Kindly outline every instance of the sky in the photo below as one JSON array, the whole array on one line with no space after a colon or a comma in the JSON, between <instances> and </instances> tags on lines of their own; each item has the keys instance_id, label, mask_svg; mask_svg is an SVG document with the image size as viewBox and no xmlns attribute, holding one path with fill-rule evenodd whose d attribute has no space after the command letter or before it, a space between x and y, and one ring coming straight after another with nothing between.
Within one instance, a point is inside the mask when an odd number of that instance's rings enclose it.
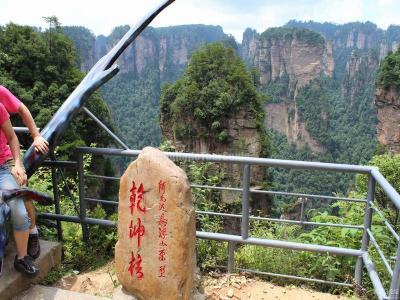
<instances>
[{"instance_id":1,"label":"sky","mask_svg":"<svg viewBox=\"0 0 400 300\"><path fill-rule=\"evenodd\" d=\"M167 8L152 22L150 26L159 27L187 24L198 24L221 25L226 33L231 34L241 43L243 31L249 27L261 32L270 27L282 26L291 19L306 21L331 22L339 24L357 21L370 21L385 29L391 24L400 25L400 0L177 0ZM114 27L121 25L133 25L144 17L161 0L115 0L111 1L93 0L0 0L0 26L12 22L23 25L46 27L42 17L47 16L57 16L61 25L79 25L87 27L96 35L109 35Z\"/></svg>"}]
</instances>

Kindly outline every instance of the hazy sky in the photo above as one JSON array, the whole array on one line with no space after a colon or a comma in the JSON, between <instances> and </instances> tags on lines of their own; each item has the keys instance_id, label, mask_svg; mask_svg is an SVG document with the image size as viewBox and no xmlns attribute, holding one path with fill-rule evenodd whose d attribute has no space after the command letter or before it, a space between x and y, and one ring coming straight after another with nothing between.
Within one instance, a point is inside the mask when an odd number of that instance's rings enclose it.
<instances>
[{"instance_id":1,"label":"hazy sky","mask_svg":"<svg viewBox=\"0 0 400 300\"><path fill-rule=\"evenodd\" d=\"M325 22L343 23L355 21L372 21L385 30L389 24L400 24L400 0L176 0L173 4L161 13L151 25L155 27L185 24L204 24L221 25L226 33L233 34L240 43L243 31L248 27L253 28L260 32L270 27L283 25L291 19ZM0 26L9 22L46 27L41 17L56 15L62 25L81 25L90 29L97 35L101 34L108 35L115 26L129 24L134 24L146 14L159 0L115 0L111 1L77 0L0 0Z\"/></svg>"}]
</instances>

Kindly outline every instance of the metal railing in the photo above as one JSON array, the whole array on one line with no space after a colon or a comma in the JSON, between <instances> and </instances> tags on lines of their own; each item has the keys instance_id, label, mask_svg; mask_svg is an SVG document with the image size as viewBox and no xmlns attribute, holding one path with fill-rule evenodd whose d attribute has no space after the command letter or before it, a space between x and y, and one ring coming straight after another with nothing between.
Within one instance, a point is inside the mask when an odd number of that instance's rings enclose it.
<instances>
[{"instance_id":1,"label":"metal railing","mask_svg":"<svg viewBox=\"0 0 400 300\"><path fill-rule=\"evenodd\" d=\"M195 211L199 215L211 215L241 219L241 235L235 235L222 233L197 231L196 238L228 242L228 259L227 268L230 273L234 270L252 272L257 274L350 287L360 288L362 283L362 276L364 266L373 285L377 298L382 299L398 300L400 293L400 236L374 203L375 190L377 183L391 201L396 210L400 211L400 196L376 167L326 163L234 156L165 152L168 157L175 161L192 161L237 164L242 166L242 184L240 188L198 185L192 184L192 188L234 191L241 193L242 214L234 214L204 211ZM83 239L88 240L88 225L116 226L115 222L107 220L91 218L87 217L87 202L92 202L111 205L118 205L118 201L111 201L86 197L85 192L85 177L91 177L107 180L119 180L119 178L99 175L84 175L83 154L125 157L135 157L140 154L140 150L130 150L127 145L93 114L86 108L82 110L113 138L116 143L125 149L95 148L83 147L77 149L78 157L77 162L68 161L64 162L55 161L53 156L51 161L45 161L43 165L51 167L55 204L54 213L42 213L37 215L41 218L56 221L57 225L58 239L62 239L61 221L80 223L82 227ZM298 276L251 270L234 267L235 244L245 244L294 250L350 256L357 258L354 274L355 284L302 277ZM250 189L250 182L251 167L255 165L266 167L352 173L357 174L366 174L368 178L368 190L366 199L361 199L320 195ZM364 223L359 225L314 222L304 221L304 202L301 206L301 217L299 221L250 216L249 198L252 193L306 198L331 201L338 200L365 204ZM360 249L353 249L345 248L251 237L249 230L250 220L256 220L314 226L325 226L350 228L363 231ZM397 249L392 268L373 234L372 225L372 216L375 211L397 242ZM387 293L376 270L375 265L371 258L369 251L370 242L374 246L388 273L391 278L391 283ZM62 215L60 211L60 200L58 188L58 174L64 182L64 188L69 195L77 215ZM79 205L75 202L63 172L64 168L73 168L77 170L79 183ZM27 132L27 128L15 128L19 132Z\"/></svg>"},{"instance_id":2,"label":"metal railing","mask_svg":"<svg viewBox=\"0 0 400 300\"><path fill-rule=\"evenodd\" d=\"M230 273L235 269L241 271L251 271L258 274L323 283L352 287L360 287L364 266L371 280L378 299L399 299L400 271L400 249L399 236L374 203L375 188L377 184L381 187L396 208L400 209L400 196L375 167L325 163L296 161L261 158L170 152L164 152L173 161L192 161L236 164L242 166L242 186L238 188L200 185L191 184L192 188L236 191L241 193L242 213L238 214L204 211L195 211L199 215L203 214L241 219L241 229L240 235L222 233L197 231L196 238L228 242L228 263L227 268ZM235 268L234 263L234 252L237 244L244 244L329 254L351 256L357 259L354 273L355 283L329 281L325 280ZM295 193L250 189L250 177L251 167L256 165L265 167L342 172L365 174L369 177L367 199L362 199ZM249 201L251 193L258 193L272 195L298 196L323 200L336 200L356 202L365 204L364 224L346 224L311 222L303 220L303 217L298 221L254 216L250 215ZM269 239L252 237L249 231L250 220L257 220L315 226L327 226L358 229L363 231L361 249L354 249ZM140 150L123 150L119 149L82 147L77 149L78 158L77 162L46 162L51 166L53 175L53 185L57 187L57 180L56 171L57 165L65 167L73 167L77 169L79 182L79 210L76 216L61 215L59 211L59 197L56 191L54 195L56 205L54 213L40 213L41 218L54 220L58 222L64 221L82 223L83 239L88 237L88 224L115 226L115 222L107 220L97 219L87 217L87 202L95 202L103 204L118 205L118 201L112 201L87 197L85 193L85 178L89 177L106 180L120 180L116 177L84 174L83 156L86 154L125 157L135 157L139 155ZM381 250L372 232L371 223L373 211L377 213L398 243L398 247L393 269ZM383 263L392 279L388 294L383 286L369 253L370 241L376 249ZM300 215L304 215L304 204Z\"/></svg>"}]
</instances>

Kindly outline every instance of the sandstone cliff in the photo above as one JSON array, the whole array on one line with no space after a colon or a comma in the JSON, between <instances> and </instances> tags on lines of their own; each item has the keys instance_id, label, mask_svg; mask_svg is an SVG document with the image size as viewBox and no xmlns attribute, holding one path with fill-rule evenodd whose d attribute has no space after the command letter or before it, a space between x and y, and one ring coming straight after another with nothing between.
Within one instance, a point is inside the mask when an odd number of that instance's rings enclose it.
<instances>
[{"instance_id":1,"label":"sandstone cliff","mask_svg":"<svg viewBox=\"0 0 400 300\"><path fill-rule=\"evenodd\" d=\"M338 25L330 23L320 23L311 21L305 22L296 21L292 20L287 23L286 27L304 28L318 32L322 34L326 40L332 41L333 52L342 49L372 50L377 50L380 61L390 52L393 52L397 50L400 44L400 26L396 25L391 25L385 30L380 29L374 24L370 22L360 23L362 22L354 22L341 25Z\"/></svg>"},{"instance_id":2,"label":"sandstone cliff","mask_svg":"<svg viewBox=\"0 0 400 300\"><path fill-rule=\"evenodd\" d=\"M299 113L297 98L299 91L313 80L324 76L330 77L340 88L337 92L343 100L343 105L347 111L354 110L353 121L360 120L363 113L360 109L370 105L373 101L373 82L379 65L379 61L391 51L395 51L400 43L400 26L389 26L387 30L380 29L374 24L369 22L363 23L358 22L341 25L326 23L291 21L282 28L270 29L260 35L254 30L248 29L244 32L241 53L247 65L259 68L260 72L260 81L265 86L266 92L272 96L271 103L266 106L267 118L266 123L268 127L286 136L289 143L295 144L297 148L309 147L313 152L320 153L328 152L327 145L311 133L309 121L304 119L304 114ZM324 117L317 120L331 124L331 116L327 107L318 113ZM374 124L374 118L370 117L369 122Z\"/></svg>"},{"instance_id":3,"label":"sandstone cliff","mask_svg":"<svg viewBox=\"0 0 400 300\"><path fill-rule=\"evenodd\" d=\"M260 71L260 83L265 86L279 81L281 85L284 78L284 87L288 92L285 101L267 104L265 108L267 115L266 123L267 127L285 135L290 143L294 144L299 148L307 147L318 153L326 153L326 148L315 140L308 131L306 123L301 118L296 103L296 97L300 89L305 86L312 80L322 75L333 76L334 64L332 53L332 44L325 41L320 34L307 30L302 29L272 28L261 34L249 29L245 31L241 50L242 56L248 65L257 67Z\"/></svg>"},{"instance_id":4,"label":"sandstone cliff","mask_svg":"<svg viewBox=\"0 0 400 300\"><path fill-rule=\"evenodd\" d=\"M346 63L346 69L343 82L342 89L343 96L349 99L351 104L354 104L356 96L361 92L366 89L371 90L371 94L372 94L373 84L375 80L376 72L379 66L379 58L376 52L369 52L362 54L355 50L353 50ZM372 95L370 96L372 99Z\"/></svg>"},{"instance_id":5,"label":"sandstone cliff","mask_svg":"<svg viewBox=\"0 0 400 300\"><path fill-rule=\"evenodd\" d=\"M265 84L287 75L289 79L289 90L296 92L302 87L322 73L328 76L332 76L334 67L334 63L332 55L332 45L328 43L317 33L306 30L289 29L281 28L272 28L260 35L254 31L249 29L244 33L242 47L242 56L246 62L260 70L260 78L261 84Z\"/></svg>"},{"instance_id":6,"label":"sandstone cliff","mask_svg":"<svg viewBox=\"0 0 400 300\"><path fill-rule=\"evenodd\" d=\"M183 25L163 28L147 28L122 55L117 62L121 69L121 74L128 74L135 76L143 75L146 70L152 70L156 69L160 74L160 80L166 79L169 81L175 80L178 75L174 73L182 70L186 65L192 52L203 44L223 40L226 36L220 26L200 25ZM86 29L87 32L83 32L82 28L74 28L68 27L65 33L73 39L78 49L85 49L80 56L81 56L80 68L87 72L93 65L99 59L109 51L129 29L128 25L116 27L109 36L99 36L96 38ZM86 41L90 39L89 43Z\"/></svg>"},{"instance_id":7,"label":"sandstone cliff","mask_svg":"<svg viewBox=\"0 0 400 300\"><path fill-rule=\"evenodd\" d=\"M266 121L267 127L276 131L286 136L288 142L297 146L297 148L303 148L307 147L316 153L325 153L327 150L325 146L319 143L311 135L307 129L305 122L300 120L298 109L295 102L293 103L275 103L267 104L265 108L267 114Z\"/></svg>"},{"instance_id":8,"label":"sandstone cliff","mask_svg":"<svg viewBox=\"0 0 400 300\"><path fill-rule=\"evenodd\" d=\"M393 86L386 89L378 88L375 93L375 104L379 113L377 114L378 118L377 133L378 140L381 145L385 146L386 150L392 153L400 153L400 89Z\"/></svg>"},{"instance_id":9,"label":"sandstone cliff","mask_svg":"<svg viewBox=\"0 0 400 300\"><path fill-rule=\"evenodd\" d=\"M228 134L231 138L230 142L226 143L218 142L213 138L202 136L194 138L187 138L179 137L174 133L173 126L167 116L161 113L160 118L160 123L162 134L166 139L172 142L176 150L180 152L221 154L226 155L232 155L256 157L262 157L265 150L262 133L257 125L256 114L254 110L244 107L241 110L223 122ZM220 164L218 169L224 174L224 182L223 186L241 186L242 165L234 164ZM251 186L255 187L263 183L265 176L265 171L263 167L259 166L252 166L251 171ZM231 203L240 201L242 194L235 192L225 191L221 194L223 203ZM270 203L267 197L261 196L262 201L254 201L252 207L254 210L261 209L270 214ZM184 122L193 126L192 130L196 132L204 132L203 128L198 127L199 125L189 119ZM256 195L252 195L253 200L258 199Z\"/></svg>"}]
</instances>

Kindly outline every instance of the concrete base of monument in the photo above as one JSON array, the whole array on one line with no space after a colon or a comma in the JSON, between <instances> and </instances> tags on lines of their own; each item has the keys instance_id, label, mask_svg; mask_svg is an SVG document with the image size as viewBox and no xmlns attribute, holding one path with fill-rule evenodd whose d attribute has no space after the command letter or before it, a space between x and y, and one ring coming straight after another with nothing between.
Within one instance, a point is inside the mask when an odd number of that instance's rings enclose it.
<instances>
[{"instance_id":1,"label":"concrete base of monument","mask_svg":"<svg viewBox=\"0 0 400 300\"><path fill-rule=\"evenodd\" d=\"M36 263L40 269L40 272L38 277L34 279L29 279L17 272L13 266L15 254L16 252L13 243L8 246L4 261L5 262L4 267L3 274L0 278L0 299L4 300L9 299L19 294L23 291L27 289L33 284L38 282L47 275L47 274L52 268L61 264L61 244L57 242L53 242L41 240L40 242L41 248L41 256L36 261Z\"/></svg>"}]
</instances>

